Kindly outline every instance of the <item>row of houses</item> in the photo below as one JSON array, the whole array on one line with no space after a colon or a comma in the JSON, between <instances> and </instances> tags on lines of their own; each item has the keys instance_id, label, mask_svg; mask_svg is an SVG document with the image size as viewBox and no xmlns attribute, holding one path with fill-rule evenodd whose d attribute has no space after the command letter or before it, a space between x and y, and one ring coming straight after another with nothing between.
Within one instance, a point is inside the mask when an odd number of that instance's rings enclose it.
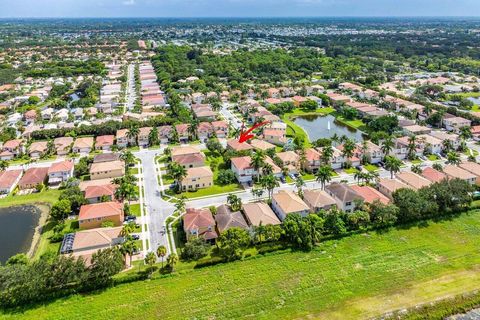
<instances>
[{"instance_id":1,"label":"row of houses","mask_svg":"<svg viewBox=\"0 0 480 320\"><path fill-rule=\"evenodd\" d=\"M396 191L403 188L418 190L445 179L457 178L480 186L480 164L469 162L465 162L457 166L446 165L442 172L429 167L424 168L421 174L416 174L412 172L404 172L397 174L394 179L380 179L375 187L364 185L349 185L335 182L326 186L325 190L304 190L302 198L292 191L282 190L272 196L271 207L263 202L244 203L241 210L233 213L230 208L224 205L218 207L214 217L209 208L197 209L188 209L183 218L183 227L188 239L196 237L201 237L209 241L214 241L222 232L232 227L238 227L249 230L258 225L279 224L290 214L298 214L302 216L336 207L345 212L353 212L360 203L372 203L378 201L384 204L392 202L392 194Z\"/></svg>"},{"instance_id":2,"label":"row of houses","mask_svg":"<svg viewBox=\"0 0 480 320\"><path fill-rule=\"evenodd\" d=\"M140 90L142 105L144 111L148 111L158 107L162 108L166 106L166 100L164 94L161 90L157 82L157 77L154 69L152 65L149 61L145 61L139 64Z\"/></svg>"}]
</instances>

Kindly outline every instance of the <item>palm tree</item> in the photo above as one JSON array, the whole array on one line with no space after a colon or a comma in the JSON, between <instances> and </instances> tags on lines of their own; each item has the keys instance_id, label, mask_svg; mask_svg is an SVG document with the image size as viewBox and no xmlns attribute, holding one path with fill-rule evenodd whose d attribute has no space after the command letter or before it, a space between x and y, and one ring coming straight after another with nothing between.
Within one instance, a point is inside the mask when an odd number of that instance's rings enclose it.
<instances>
[{"instance_id":1,"label":"palm tree","mask_svg":"<svg viewBox=\"0 0 480 320\"><path fill-rule=\"evenodd\" d=\"M120 159L124 161L126 167L130 166L130 165L135 163L135 158L132 152L128 150L124 150L120 155Z\"/></svg>"},{"instance_id":2,"label":"palm tree","mask_svg":"<svg viewBox=\"0 0 480 320\"><path fill-rule=\"evenodd\" d=\"M363 180L365 176L363 172L357 170L354 175L354 180L357 180L360 185L361 181L362 180Z\"/></svg>"},{"instance_id":3,"label":"palm tree","mask_svg":"<svg viewBox=\"0 0 480 320\"><path fill-rule=\"evenodd\" d=\"M174 269L174 266L178 261L179 260L177 254L173 253L172 253L168 256L167 261L168 264L171 268L172 273Z\"/></svg>"},{"instance_id":4,"label":"palm tree","mask_svg":"<svg viewBox=\"0 0 480 320\"><path fill-rule=\"evenodd\" d=\"M445 141L444 139L442 143L443 149L443 150L445 153L449 153L452 149L453 151L453 145L451 141L452 140L445 139Z\"/></svg>"},{"instance_id":5,"label":"palm tree","mask_svg":"<svg viewBox=\"0 0 480 320\"><path fill-rule=\"evenodd\" d=\"M434 163L432 166L432 168L438 171L443 172L443 168L442 164L437 162L438 163Z\"/></svg>"},{"instance_id":6,"label":"palm tree","mask_svg":"<svg viewBox=\"0 0 480 320\"><path fill-rule=\"evenodd\" d=\"M178 199L178 200L175 204L175 206L176 212L181 213L183 213L185 211L186 205L186 201L184 196L183 196Z\"/></svg>"},{"instance_id":7,"label":"palm tree","mask_svg":"<svg viewBox=\"0 0 480 320\"><path fill-rule=\"evenodd\" d=\"M321 167L320 167L316 173L315 175L316 177L316 181L320 183L321 185L322 190L326 189L325 188L325 185L326 183L331 181L333 175L333 171L331 167L329 165L325 165Z\"/></svg>"},{"instance_id":8,"label":"palm tree","mask_svg":"<svg viewBox=\"0 0 480 320\"><path fill-rule=\"evenodd\" d=\"M129 256L129 260L130 262L129 264L131 267L132 263L132 257L134 253L138 250L138 247L135 241L129 237L126 237L130 239L128 239L122 243L121 248L120 248L122 253Z\"/></svg>"},{"instance_id":9,"label":"palm tree","mask_svg":"<svg viewBox=\"0 0 480 320\"><path fill-rule=\"evenodd\" d=\"M165 246L161 245L157 248L156 253L156 254L160 259L161 257L162 265L162 270L163 268L164 257L165 257L167 253L167 250Z\"/></svg>"},{"instance_id":10,"label":"palm tree","mask_svg":"<svg viewBox=\"0 0 480 320\"><path fill-rule=\"evenodd\" d=\"M388 156L393 149L395 144L392 136L388 135L390 136L386 136L382 143L381 148L381 150L385 156L385 157Z\"/></svg>"},{"instance_id":11,"label":"palm tree","mask_svg":"<svg viewBox=\"0 0 480 320\"><path fill-rule=\"evenodd\" d=\"M408 139L408 143L407 147L408 153L408 157L411 161L412 160L415 158L416 154L417 144L417 140L415 135L411 135Z\"/></svg>"},{"instance_id":12,"label":"palm tree","mask_svg":"<svg viewBox=\"0 0 480 320\"><path fill-rule=\"evenodd\" d=\"M148 278L150 278L153 270L153 265L154 265L156 261L156 257L154 253L152 252L148 252L144 260L145 262L145 264L149 265L148 276Z\"/></svg>"},{"instance_id":13,"label":"palm tree","mask_svg":"<svg viewBox=\"0 0 480 320\"><path fill-rule=\"evenodd\" d=\"M159 145L160 141L159 140L158 130L156 126L155 126L150 130L148 140L149 138L149 145L152 146Z\"/></svg>"},{"instance_id":14,"label":"palm tree","mask_svg":"<svg viewBox=\"0 0 480 320\"><path fill-rule=\"evenodd\" d=\"M237 195L233 194L229 194L227 197L227 202L230 206L233 211L238 211L240 210L242 206L242 202L240 198Z\"/></svg>"},{"instance_id":15,"label":"palm tree","mask_svg":"<svg viewBox=\"0 0 480 320\"><path fill-rule=\"evenodd\" d=\"M129 237L131 233L133 233L135 230L135 224L132 222L129 223L124 225L123 226L121 232L121 236L125 238Z\"/></svg>"},{"instance_id":16,"label":"palm tree","mask_svg":"<svg viewBox=\"0 0 480 320\"><path fill-rule=\"evenodd\" d=\"M328 165L330 162L333 156L334 152L333 148L330 144L322 148L321 156L321 160L324 165Z\"/></svg>"},{"instance_id":17,"label":"palm tree","mask_svg":"<svg viewBox=\"0 0 480 320\"><path fill-rule=\"evenodd\" d=\"M126 199L129 201L136 197L137 193L137 192L134 185L130 183L124 182L123 182L116 188L115 193L115 198L119 200L123 200Z\"/></svg>"},{"instance_id":18,"label":"palm tree","mask_svg":"<svg viewBox=\"0 0 480 320\"><path fill-rule=\"evenodd\" d=\"M413 173L420 174L422 173L422 169L421 169L420 165L416 164L415 166L415 164L411 166L411 170Z\"/></svg>"},{"instance_id":19,"label":"palm tree","mask_svg":"<svg viewBox=\"0 0 480 320\"><path fill-rule=\"evenodd\" d=\"M171 162L168 166L168 169L170 174L175 181L179 188L179 190L182 190L182 185L181 187L182 180L186 177L187 173L186 169L182 166L175 162Z\"/></svg>"},{"instance_id":20,"label":"palm tree","mask_svg":"<svg viewBox=\"0 0 480 320\"><path fill-rule=\"evenodd\" d=\"M448 152L447 157L447 161L448 163L453 165L457 165L461 163L460 155L456 152L454 151L450 151L452 152Z\"/></svg>"},{"instance_id":21,"label":"palm tree","mask_svg":"<svg viewBox=\"0 0 480 320\"><path fill-rule=\"evenodd\" d=\"M471 127L467 126L465 126L460 128L460 134L459 134L461 139L466 140L470 139L473 136L471 131Z\"/></svg>"},{"instance_id":22,"label":"palm tree","mask_svg":"<svg viewBox=\"0 0 480 320\"><path fill-rule=\"evenodd\" d=\"M268 163L264 163L262 167L262 174L266 175L273 174L273 167L272 165Z\"/></svg>"},{"instance_id":23,"label":"palm tree","mask_svg":"<svg viewBox=\"0 0 480 320\"><path fill-rule=\"evenodd\" d=\"M260 168L264 165L266 156L265 155L263 152L264 151L257 150L256 153L255 151L251 157L251 161L250 164L256 171L257 178L257 182L259 181L260 175Z\"/></svg>"},{"instance_id":24,"label":"palm tree","mask_svg":"<svg viewBox=\"0 0 480 320\"><path fill-rule=\"evenodd\" d=\"M331 140L334 144L338 144L340 142L340 138L337 133L333 133L335 134L330 138Z\"/></svg>"},{"instance_id":25,"label":"palm tree","mask_svg":"<svg viewBox=\"0 0 480 320\"><path fill-rule=\"evenodd\" d=\"M363 179L364 179L366 184L370 184L371 181L379 178L379 173L377 172L367 172L366 174L365 172Z\"/></svg>"},{"instance_id":26,"label":"palm tree","mask_svg":"<svg viewBox=\"0 0 480 320\"><path fill-rule=\"evenodd\" d=\"M303 198L303 187L307 186L306 185L302 177L300 176L296 179L295 183L296 189L297 187L299 197Z\"/></svg>"},{"instance_id":27,"label":"palm tree","mask_svg":"<svg viewBox=\"0 0 480 320\"><path fill-rule=\"evenodd\" d=\"M0 160L0 171L5 171L8 167L8 162L4 160Z\"/></svg>"},{"instance_id":28,"label":"palm tree","mask_svg":"<svg viewBox=\"0 0 480 320\"><path fill-rule=\"evenodd\" d=\"M190 122L189 126L188 127L188 131L190 136L192 140L195 140L196 138L197 129L199 124L199 122L197 118L193 118Z\"/></svg>"},{"instance_id":29,"label":"palm tree","mask_svg":"<svg viewBox=\"0 0 480 320\"><path fill-rule=\"evenodd\" d=\"M356 146L354 141L350 139L347 138L344 143L343 145L342 156L346 158L347 160L347 167L351 166L350 165L350 159L353 157Z\"/></svg>"},{"instance_id":30,"label":"palm tree","mask_svg":"<svg viewBox=\"0 0 480 320\"><path fill-rule=\"evenodd\" d=\"M391 172L391 176L392 180L393 178L394 173L396 173L400 171L400 166L401 168L402 163L398 158L390 156L387 156L385 160L385 169L386 169Z\"/></svg>"},{"instance_id":31,"label":"palm tree","mask_svg":"<svg viewBox=\"0 0 480 320\"><path fill-rule=\"evenodd\" d=\"M139 125L134 124L130 125L126 134L127 138L130 140L128 141L135 141L136 144L138 144L137 141L138 135L140 131L140 130L138 126Z\"/></svg>"},{"instance_id":32,"label":"palm tree","mask_svg":"<svg viewBox=\"0 0 480 320\"><path fill-rule=\"evenodd\" d=\"M263 177L262 178L260 181L261 186L265 189L268 190L269 199L271 199L273 194L274 189L279 186L279 184L275 177L272 175L267 175Z\"/></svg>"}]
</instances>

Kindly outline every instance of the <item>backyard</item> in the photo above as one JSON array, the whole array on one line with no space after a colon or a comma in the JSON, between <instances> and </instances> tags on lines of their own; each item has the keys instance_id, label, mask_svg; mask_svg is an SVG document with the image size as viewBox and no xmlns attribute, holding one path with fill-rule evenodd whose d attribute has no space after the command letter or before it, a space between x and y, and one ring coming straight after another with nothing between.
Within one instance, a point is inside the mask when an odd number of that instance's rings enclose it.
<instances>
[{"instance_id":1,"label":"backyard","mask_svg":"<svg viewBox=\"0 0 480 320\"><path fill-rule=\"evenodd\" d=\"M327 241L311 252L281 252L264 256L257 256L241 261L194 270L186 270L179 265L177 275L161 277L157 273L153 280L122 284L95 294L77 295L30 309L3 314L3 319L57 319L61 318L116 319L142 319L157 318L168 319L191 318L203 319L210 318L222 319L243 318L263 319L284 318L353 319L374 317L388 311L412 306L447 296L480 289L480 275L477 271L480 265L480 211L472 211L448 221L422 223L418 226L398 228L387 232L360 234L338 240ZM112 303L112 301L124 301L128 299L128 303Z\"/></svg>"}]
</instances>

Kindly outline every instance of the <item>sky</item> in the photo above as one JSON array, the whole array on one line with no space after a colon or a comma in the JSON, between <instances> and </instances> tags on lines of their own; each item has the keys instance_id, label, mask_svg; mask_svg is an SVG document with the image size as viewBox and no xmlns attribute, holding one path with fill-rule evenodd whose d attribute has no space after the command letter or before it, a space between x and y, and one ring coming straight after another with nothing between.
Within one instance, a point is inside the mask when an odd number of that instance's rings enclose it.
<instances>
[{"instance_id":1,"label":"sky","mask_svg":"<svg viewBox=\"0 0 480 320\"><path fill-rule=\"evenodd\" d=\"M480 16L480 0L0 0L0 18L32 17L254 17L343 16Z\"/></svg>"}]
</instances>

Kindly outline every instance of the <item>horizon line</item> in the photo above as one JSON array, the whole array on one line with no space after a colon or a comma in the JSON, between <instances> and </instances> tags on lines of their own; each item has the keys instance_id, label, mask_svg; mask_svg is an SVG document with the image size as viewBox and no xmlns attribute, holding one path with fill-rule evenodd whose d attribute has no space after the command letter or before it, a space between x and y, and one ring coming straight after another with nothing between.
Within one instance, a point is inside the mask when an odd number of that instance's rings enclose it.
<instances>
[{"instance_id":1,"label":"horizon line","mask_svg":"<svg viewBox=\"0 0 480 320\"><path fill-rule=\"evenodd\" d=\"M313 19L311 18L480 18L480 15L473 16L459 15L445 16L447 15L335 15L313 16L289 16L279 15L277 16L109 16L67 16L50 16L40 17L30 16L4 17L0 16L0 20L30 19L261 19L284 18L290 19L305 18Z\"/></svg>"}]
</instances>

